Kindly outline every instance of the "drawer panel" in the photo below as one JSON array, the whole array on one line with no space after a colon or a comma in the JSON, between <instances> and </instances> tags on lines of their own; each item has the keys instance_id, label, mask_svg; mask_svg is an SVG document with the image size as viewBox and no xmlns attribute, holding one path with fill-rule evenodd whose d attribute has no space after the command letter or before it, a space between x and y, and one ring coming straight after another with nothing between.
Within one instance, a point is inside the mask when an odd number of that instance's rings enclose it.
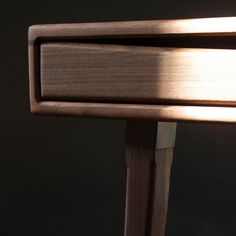
<instances>
[{"instance_id":1,"label":"drawer panel","mask_svg":"<svg viewBox=\"0 0 236 236\"><path fill-rule=\"evenodd\" d=\"M140 46L136 46L67 42L51 43L42 43L40 49L40 73L41 97L46 100L54 100L97 101L131 103L156 104L166 103L175 104L225 104L231 104L236 102L236 51L232 49L212 49L190 48L175 48Z\"/></svg>"}]
</instances>

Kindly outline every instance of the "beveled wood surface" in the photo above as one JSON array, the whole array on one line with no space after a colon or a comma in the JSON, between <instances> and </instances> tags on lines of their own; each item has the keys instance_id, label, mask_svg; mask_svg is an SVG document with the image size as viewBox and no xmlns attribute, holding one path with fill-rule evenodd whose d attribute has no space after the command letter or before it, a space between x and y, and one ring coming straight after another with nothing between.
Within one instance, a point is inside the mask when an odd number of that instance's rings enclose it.
<instances>
[{"instance_id":1,"label":"beveled wood surface","mask_svg":"<svg viewBox=\"0 0 236 236\"><path fill-rule=\"evenodd\" d=\"M134 146L126 146L127 177L126 198L126 205L125 228L125 232L124 236L148 236L147 232L149 229L150 225L149 218L150 210L151 187L150 183L153 177L154 161L154 150L150 149L139 148Z\"/></svg>"},{"instance_id":2,"label":"beveled wood surface","mask_svg":"<svg viewBox=\"0 0 236 236\"><path fill-rule=\"evenodd\" d=\"M157 138L162 139L165 134L161 128L159 131L159 126L157 126L157 122L137 121L128 121L127 124L126 151L127 173L126 200L125 231L125 236L164 236L167 215L169 191L170 174L173 156L173 146L168 148L156 148Z\"/></svg>"},{"instance_id":3,"label":"beveled wood surface","mask_svg":"<svg viewBox=\"0 0 236 236\"><path fill-rule=\"evenodd\" d=\"M86 116L91 117L97 117L175 121L218 122L236 122L234 68L236 43L236 17L216 18L175 20L120 22L40 25L30 27L29 34L30 98L32 112L36 114ZM69 71L70 63L78 63L79 58L68 59L68 64L64 63L64 68L72 85L70 90L70 84L63 85L66 76L57 75L61 61L53 60L55 54L48 50L49 44L54 45L65 45L89 44L89 47L96 47L99 52L96 56L100 55L103 50L113 51L112 60L108 63L114 63L116 57L123 59L118 52L122 47L130 61L126 62L129 66L124 74L121 69L114 74L110 67L101 72L103 84L98 85L90 76L92 70L88 73L82 73L83 81L78 82L76 71L74 67ZM132 65L137 69L140 58L138 50L144 50L145 57L153 63L143 62L143 69L139 68L135 71ZM96 61L94 69L96 81L99 77L97 64L105 66L104 60L96 60L90 60L88 64L92 69L92 61ZM53 66L57 67L55 71L49 70L50 65L46 63L41 68L40 57L44 60L51 58ZM40 55L40 48L47 51L45 55ZM132 82L132 86L125 86L126 81ZM112 79L117 90L111 87ZM87 79L88 77L92 86L88 86ZM117 75L122 83L115 79ZM82 49L75 49L76 54ZM174 47L178 49L170 49L166 47ZM59 51L66 50L64 46ZM137 79L137 85L132 80ZM142 77L142 72L147 73ZM58 88L52 87L57 84ZM135 54L137 59L133 60ZM106 44L105 49L102 44ZM70 57L65 52L65 56ZM144 78L145 82L140 80ZM187 47L191 49L183 49Z\"/></svg>"},{"instance_id":4,"label":"beveled wood surface","mask_svg":"<svg viewBox=\"0 0 236 236\"><path fill-rule=\"evenodd\" d=\"M164 148L160 149L142 148L135 146L126 146L127 175L126 210L125 232L125 236L165 236L166 220L167 216L169 192L170 174L173 156L173 148Z\"/></svg>"},{"instance_id":5,"label":"beveled wood surface","mask_svg":"<svg viewBox=\"0 0 236 236\"><path fill-rule=\"evenodd\" d=\"M31 112L34 114L53 115L66 116L94 117L100 118L133 119L149 120L170 121L200 122L211 122L232 123L236 123L236 109L233 107L200 106L190 106L156 105L147 105L125 104L94 103L80 102L69 102L47 101L42 101L38 102L34 99L31 103Z\"/></svg>"},{"instance_id":6,"label":"beveled wood surface","mask_svg":"<svg viewBox=\"0 0 236 236\"><path fill-rule=\"evenodd\" d=\"M122 37L124 38L142 36L170 36L182 35L180 36L189 35L200 35L204 36L208 35L212 36L217 35L225 36L230 35L236 35L236 17L220 17L216 18L204 18L188 19L166 20L156 20L134 21L106 22L79 23L67 24L56 24L36 25L29 27L29 40L32 45L36 39L41 39L45 40L50 39L61 39L86 38Z\"/></svg>"},{"instance_id":7,"label":"beveled wood surface","mask_svg":"<svg viewBox=\"0 0 236 236\"><path fill-rule=\"evenodd\" d=\"M164 102L167 104L185 104L232 105L236 103L236 50L208 49L161 48L157 47L125 46L98 44L60 43L46 43L41 45L41 95L43 99L55 100L100 101L133 103L131 102L160 104Z\"/></svg>"},{"instance_id":8,"label":"beveled wood surface","mask_svg":"<svg viewBox=\"0 0 236 236\"><path fill-rule=\"evenodd\" d=\"M168 210L169 190L171 171L172 162L173 158L174 148L163 148L155 150L154 178L153 183L154 181L153 199L151 217L150 232L150 236L165 236L166 226L167 214Z\"/></svg>"}]
</instances>

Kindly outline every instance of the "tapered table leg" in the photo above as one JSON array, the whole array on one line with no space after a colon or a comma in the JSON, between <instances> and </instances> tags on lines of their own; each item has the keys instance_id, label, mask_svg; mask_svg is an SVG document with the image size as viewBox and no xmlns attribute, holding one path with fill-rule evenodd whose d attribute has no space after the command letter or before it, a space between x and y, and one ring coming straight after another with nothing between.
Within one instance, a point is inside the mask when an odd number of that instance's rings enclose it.
<instances>
[{"instance_id":1,"label":"tapered table leg","mask_svg":"<svg viewBox=\"0 0 236 236\"><path fill-rule=\"evenodd\" d=\"M164 236L165 232L165 225L167 213L170 172L173 154L173 149L175 140L176 124L174 123L155 122L145 121L127 121L127 128L126 151L127 173L126 206L125 229L125 236Z\"/></svg>"}]
</instances>

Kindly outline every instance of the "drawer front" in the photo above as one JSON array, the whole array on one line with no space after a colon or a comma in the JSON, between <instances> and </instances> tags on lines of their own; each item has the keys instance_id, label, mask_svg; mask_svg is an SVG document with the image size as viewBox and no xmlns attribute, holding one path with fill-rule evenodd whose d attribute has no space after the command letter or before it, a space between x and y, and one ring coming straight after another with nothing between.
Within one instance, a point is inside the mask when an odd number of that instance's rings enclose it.
<instances>
[{"instance_id":1,"label":"drawer front","mask_svg":"<svg viewBox=\"0 0 236 236\"><path fill-rule=\"evenodd\" d=\"M130 119L143 119L169 121L219 122L236 123L236 16L226 18L214 18L198 19L116 22L35 25L29 28L29 61L30 103L31 111L35 114Z\"/></svg>"},{"instance_id":2,"label":"drawer front","mask_svg":"<svg viewBox=\"0 0 236 236\"><path fill-rule=\"evenodd\" d=\"M210 105L223 104L233 104L236 100L236 50L223 49L175 48L166 48L142 46L135 46L75 43L43 43L40 48L40 56L41 60L40 71L41 76L40 80L41 94L42 98L47 100L84 101L100 101L111 102L151 104L160 104L164 103L177 104L206 104Z\"/></svg>"}]
</instances>

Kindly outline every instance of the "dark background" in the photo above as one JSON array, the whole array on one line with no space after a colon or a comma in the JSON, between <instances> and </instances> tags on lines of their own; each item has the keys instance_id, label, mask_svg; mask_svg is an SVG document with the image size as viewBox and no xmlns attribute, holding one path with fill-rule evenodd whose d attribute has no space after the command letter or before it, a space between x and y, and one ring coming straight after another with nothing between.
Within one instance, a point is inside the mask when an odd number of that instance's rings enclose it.
<instances>
[{"instance_id":1,"label":"dark background","mask_svg":"<svg viewBox=\"0 0 236 236\"><path fill-rule=\"evenodd\" d=\"M124 152L125 120L114 120L31 116L29 108L28 81L27 30L29 25L41 23L88 22L97 21L133 20L222 16L231 16L236 14L236 0L194 0L158 0L152 1L122 0L116 1L108 0L54 1L9 1L1 2L0 15L1 28L0 47L0 145L0 236L26 235L37 236L47 235L122 236L123 227L125 192L125 161ZM236 217L236 125L178 123L177 144L173 166L167 229L167 236L215 236L236 235L235 223Z\"/></svg>"}]
</instances>

